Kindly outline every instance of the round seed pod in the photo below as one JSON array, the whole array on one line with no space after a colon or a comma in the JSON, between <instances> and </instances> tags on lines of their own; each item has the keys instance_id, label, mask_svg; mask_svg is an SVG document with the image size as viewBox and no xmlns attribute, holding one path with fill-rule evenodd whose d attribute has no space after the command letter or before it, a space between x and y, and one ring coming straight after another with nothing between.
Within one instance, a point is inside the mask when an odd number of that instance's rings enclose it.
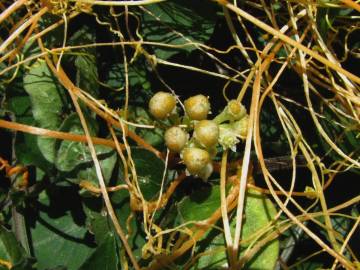
<instances>
[{"instance_id":1,"label":"round seed pod","mask_svg":"<svg viewBox=\"0 0 360 270\"><path fill-rule=\"evenodd\" d=\"M203 95L196 95L185 100L184 104L187 115L193 120L202 120L206 119L208 114L210 111L210 104L208 100L208 98Z\"/></svg>"},{"instance_id":2,"label":"round seed pod","mask_svg":"<svg viewBox=\"0 0 360 270\"><path fill-rule=\"evenodd\" d=\"M165 143L169 150L175 152L179 153L185 146L188 140L188 135L184 130L179 127L174 126L166 130L164 137L165 139Z\"/></svg>"},{"instance_id":3,"label":"round seed pod","mask_svg":"<svg viewBox=\"0 0 360 270\"><path fill-rule=\"evenodd\" d=\"M210 154L205 150L198 148L185 148L183 152L183 160L187 168L187 169L191 174L196 175L198 174L210 163L211 159Z\"/></svg>"},{"instance_id":4,"label":"round seed pod","mask_svg":"<svg viewBox=\"0 0 360 270\"><path fill-rule=\"evenodd\" d=\"M174 109L176 105L176 101L175 97L171 94L169 93L160 91L160 92L155 93L153 97L150 99L149 104L149 110L152 115L157 119L165 119Z\"/></svg>"},{"instance_id":5,"label":"round seed pod","mask_svg":"<svg viewBox=\"0 0 360 270\"><path fill-rule=\"evenodd\" d=\"M221 113L216 116L213 120L214 121L218 124L220 124L229 121L231 122L239 120L247 115L246 110L246 109L241 103L236 100L230 100L227 105Z\"/></svg>"},{"instance_id":6,"label":"round seed pod","mask_svg":"<svg viewBox=\"0 0 360 270\"><path fill-rule=\"evenodd\" d=\"M195 126L194 132L194 136L199 143L203 146L207 148L209 148L217 144L219 136L219 127L214 121L208 120L200 120Z\"/></svg>"},{"instance_id":7,"label":"round seed pod","mask_svg":"<svg viewBox=\"0 0 360 270\"><path fill-rule=\"evenodd\" d=\"M228 111L231 117L230 117L231 119L229 120L238 120L245 116L246 114L246 110L244 106L239 102L236 100L230 100L228 103Z\"/></svg>"}]
</instances>

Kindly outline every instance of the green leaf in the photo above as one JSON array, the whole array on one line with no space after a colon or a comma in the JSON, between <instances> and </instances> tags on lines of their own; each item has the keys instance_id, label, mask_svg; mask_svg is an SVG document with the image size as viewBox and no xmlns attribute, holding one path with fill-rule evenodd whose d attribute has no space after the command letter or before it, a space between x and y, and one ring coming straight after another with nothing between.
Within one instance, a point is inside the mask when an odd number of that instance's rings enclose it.
<instances>
[{"instance_id":1,"label":"green leaf","mask_svg":"<svg viewBox=\"0 0 360 270\"><path fill-rule=\"evenodd\" d=\"M88 54L86 55L81 55L77 56L75 61L75 65L77 69L77 83L80 88L86 91L92 95L93 97L97 97L98 95L99 84L98 81L98 72L97 67L96 58L94 55Z\"/></svg>"},{"instance_id":2,"label":"green leaf","mask_svg":"<svg viewBox=\"0 0 360 270\"><path fill-rule=\"evenodd\" d=\"M216 185L215 187L205 187L197 192L192 194L184 199L179 203L178 208L179 216L181 220L181 224L190 221L199 221L204 220L210 217L220 206L220 194L219 189Z\"/></svg>"},{"instance_id":3,"label":"green leaf","mask_svg":"<svg viewBox=\"0 0 360 270\"><path fill-rule=\"evenodd\" d=\"M93 251L93 244L88 240L86 227L82 223L80 219L82 215L77 208L79 204L78 198L66 188L53 188L52 192L47 194L44 192L40 194L39 202L42 204L34 225L31 229L31 237L33 245L34 254L37 259L37 269L41 270L49 268L62 266L70 270L77 270L86 260Z\"/></svg>"},{"instance_id":4,"label":"green leaf","mask_svg":"<svg viewBox=\"0 0 360 270\"><path fill-rule=\"evenodd\" d=\"M16 96L9 98L7 104L7 109L14 113L17 119L18 122L20 120L17 118L21 118L21 116L28 115L29 115L29 111L31 110L31 105L30 98L27 96Z\"/></svg>"},{"instance_id":5,"label":"green leaf","mask_svg":"<svg viewBox=\"0 0 360 270\"><path fill-rule=\"evenodd\" d=\"M96 29L92 28L85 24L83 24L80 29L75 32L69 39L68 44L76 46L82 45L86 45L91 44L96 42L96 35L95 33ZM89 52L91 54L95 55L96 51L97 50L94 47L90 48L85 48L87 49L82 48L80 51L84 52L85 51Z\"/></svg>"},{"instance_id":6,"label":"green leaf","mask_svg":"<svg viewBox=\"0 0 360 270\"><path fill-rule=\"evenodd\" d=\"M40 168L44 171L49 172L53 167L51 163L47 160L45 158L39 147L38 140L38 136L24 133L18 133L16 137L15 146L15 151L18 161L22 164L26 166L30 165L34 165ZM34 119L27 117L28 118L23 117L20 122L31 125L35 125Z\"/></svg>"},{"instance_id":7,"label":"green leaf","mask_svg":"<svg viewBox=\"0 0 360 270\"><path fill-rule=\"evenodd\" d=\"M31 100L33 112L34 119L44 128L55 129L59 127L61 123L61 116L63 104L61 97L59 92L61 88L52 75L45 62L40 62L38 61L30 67L30 70L25 74L24 79L24 87L26 91L29 95Z\"/></svg>"},{"instance_id":8,"label":"green leaf","mask_svg":"<svg viewBox=\"0 0 360 270\"><path fill-rule=\"evenodd\" d=\"M116 242L115 235L108 233L106 238L96 249L93 253L79 269L80 270L100 270L98 269L115 270L119 268L117 268L118 262L117 255Z\"/></svg>"},{"instance_id":9,"label":"green leaf","mask_svg":"<svg viewBox=\"0 0 360 270\"><path fill-rule=\"evenodd\" d=\"M83 205L85 213L87 217L87 226L90 232L95 236L95 240L97 244L101 244L107 237L109 232L113 230L110 224L111 222L108 217L106 210L104 207L102 198L92 196L87 197L83 197Z\"/></svg>"},{"instance_id":10,"label":"green leaf","mask_svg":"<svg viewBox=\"0 0 360 270\"><path fill-rule=\"evenodd\" d=\"M245 245L241 245L241 254L243 254L245 248L249 245L247 240L269 224L277 212L271 201L264 196L254 191L249 191L246 198L245 215L245 220L242 229L242 233L241 237L244 241ZM207 218L220 207L220 189L218 185L205 189L195 195L186 198L179 204L178 209L182 222L193 221L200 221ZM212 252L211 255L202 255L194 269L217 269L227 263L226 246L223 234L214 228L200 243L197 252ZM273 269L277 261L279 250L279 241L275 240L265 246L245 265L244 269ZM233 235L235 228L235 218L230 223Z\"/></svg>"},{"instance_id":11,"label":"green leaf","mask_svg":"<svg viewBox=\"0 0 360 270\"><path fill-rule=\"evenodd\" d=\"M61 116L63 109L63 102L60 94L61 88L52 75L45 62L38 61L31 66L29 70L25 75L23 80L24 82L24 88L29 95L31 100L33 116L40 127L54 130L58 129L61 123ZM44 156L49 162L53 162L55 158L55 139L42 137L38 137L38 145L40 150Z\"/></svg>"},{"instance_id":12,"label":"green leaf","mask_svg":"<svg viewBox=\"0 0 360 270\"><path fill-rule=\"evenodd\" d=\"M69 141L61 141L57 150L55 165L58 170L66 174L66 177L73 182L78 183L82 180L88 180L97 183L97 177L92 158L88 147L85 143ZM105 181L109 180L115 165L117 157L112 148L96 144L95 149L99 159ZM74 113L65 120L61 128L61 131L68 132L75 134L85 134L77 114ZM87 121L90 133L93 137L96 135L98 127L94 119L88 117Z\"/></svg>"},{"instance_id":13,"label":"green leaf","mask_svg":"<svg viewBox=\"0 0 360 270\"><path fill-rule=\"evenodd\" d=\"M140 61L128 64L128 74L129 84L132 89L135 88L143 91L149 91L151 85L147 76L146 67L140 63ZM107 78L105 82L108 87L115 89L125 89L125 72L124 65L118 63L111 66L108 71Z\"/></svg>"},{"instance_id":14,"label":"green leaf","mask_svg":"<svg viewBox=\"0 0 360 270\"><path fill-rule=\"evenodd\" d=\"M165 167L164 162L151 152L147 150L140 148L132 148L132 157L136 168L138 180L139 185L143 195L146 200L150 200L156 197L160 189L164 171Z\"/></svg>"},{"instance_id":15,"label":"green leaf","mask_svg":"<svg viewBox=\"0 0 360 270\"><path fill-rule=\"evenodd\" d=\"M49 172L53 167L51 163L46 159L40 149L38 142L38 136L25 133L18 132L16 136L14 146L17 159L21 164L26 166L30 165L34 165L40 168L45 171ZM32 114L30 97L27 95L25 96L15 96L11 97L7 100L6 109L12 112L15 116L16 122L28 125L37 126Z\"/></svg>"},{"instance_id":16,"label":"green leaf","mask_svg":"<svg viewBox=\"0 0 360 270\"><path fill-rule=\"evenodd\" d=\"M29 259L28 259L25 251L18 241L16 239L15 235L10 231L9 231L1 225L0 226L0 259L9 262L13 265L13 269L14 269L19 266L24 267L28 267L27 269L31 268ZM22 268L25 269L27 268Z\"/></svg>"},{"instance_id":17,"label":"green leaf","mask_svg":"<svg viewBox=\"0 0 360 270\"><path fill-rule=\"evenodd\" d=\"M322 262L318 262L306 261L305 262L303 261L302 263L297 265L294 269L299 270L318 270L323 269L324 266Z\"/></svg>"},{"instance_id":18,"label":"green leaf","mask_svg":"<svg viewBox=\"0 0 360 270\"><path fill-rule=\"evenodd\" d=\"M82 89L86 91L94 97L98 96L99 85L98 76L97 62L96 55L96 48L82 48L76 51L78 53L75 57L74 63L76 68L76 84ZM92 44L96 42L96 38L95 29L89 27L89 26L85 24L71 36L68 43L76 46L88 44Z\"/></svg>"},{"instance_id":19,"label":"green leaf","mask_svg":"<svg viewBox=\"0 0 360 270\"><path fill-rule=\"evenodd\" d=\"M50 269L48 268L45 270L67 270L67 268L63 266L58 266L56 267Z\"/></svg>"},{"instance_id":20,"label":"green leaf","mask_svg":"<svg viewBox=\"0 0 360 270\"><path fill-rule=\"evenodd\" d=\"M136 130L137 134L143 138L146 142L156 147L160 147L163 146L164 140L164 130L160 128L151 129L147 129L139 128L137 129ZM153 119L150 115L148 111L142 107L131 107L130 106L129 111L130 112L128 116L130 120L140 124L148 125L152 125L154 120Z\"/></svg>"},{"instance_id":21,"label":"green leaf","mask_svg":"<svg viewBox=\"0 0 360 270\"><path fill-rule=\"evenodd\" d=\"M213 32L216 21L216 6L212 3L202 0L193 1L191 0L178 0L174 1L168 1L157 4L146 6L146 10L141 15L141 25L143 38L147 41L158 42L173 45L177 45L192 42L190 41L204 43L209 40L210 37ZM179 52L178 49L169 48L158 46L153 46L156 56L161 58L166 59ZM181 48L189 52L195 49L194 45Z\"/></svg>"}]
</instances>

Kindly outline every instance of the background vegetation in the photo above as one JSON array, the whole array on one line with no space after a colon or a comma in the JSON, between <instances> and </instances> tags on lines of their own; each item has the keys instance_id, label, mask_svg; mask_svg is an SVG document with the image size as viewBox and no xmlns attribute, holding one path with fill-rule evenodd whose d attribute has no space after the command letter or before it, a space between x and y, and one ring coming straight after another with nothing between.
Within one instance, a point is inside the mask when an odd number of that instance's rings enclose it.
<instances>
[{"instance_id":1,"label":"background vegetation","mask_svg":"<svg viewBox=\"0 0 360 270\"><path fill-rule=\"evenodd\" d=\"M359 4L353 0L285 1L170 0L114 1L92 0L5 0L0 2L0 141L0 269L271 269L360 269L359 190L359 118L360 112L359 77ZM218 146L213 161L214 171L207 181L187 175L179 155L169 153L164 144L164 130L175 122L155 120L148 112L148 101L156 91L167 91L177 96L179 116L183 115L182 102L190 96L201 94L209 97L213 118L224 109L229 100L235 99L245 105L249 117L248 133L232 151Z\"/></svg>"}]
</instances>

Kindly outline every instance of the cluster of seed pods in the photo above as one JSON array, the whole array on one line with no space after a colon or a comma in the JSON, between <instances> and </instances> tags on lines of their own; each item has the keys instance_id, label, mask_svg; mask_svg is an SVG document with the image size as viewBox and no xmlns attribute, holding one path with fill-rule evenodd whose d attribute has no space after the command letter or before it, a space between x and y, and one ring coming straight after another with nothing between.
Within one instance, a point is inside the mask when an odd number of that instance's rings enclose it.
<instances>
[{"instance_id":1,"label":"cluster of seed pods","mask_svg":"<svg viewBox=\"0 0 360 270\"><path fill-rule=\"evenodd\" d=\"M186 167L189 174L200 177L205 180L210 176L213 170L212 162L212 158L216 155L219 144L224 149L230 149L236 152L236 145L247 135L248 117L245 107L241 103L236 100L230 100L224 110L211 120L208 117L210 113L211 107L209 100L206 96L200 94L190 97L184 101L184 107L185 111L180 124L171 126L166 130L164 135L165 143L169 150L179 154ZM176 107L176 97L170 93L164 92L158 92L153 95L149 102L149 110L152 116L158 120L164 120L169 119L178 114Z\"/></svg>"}]
</instances>

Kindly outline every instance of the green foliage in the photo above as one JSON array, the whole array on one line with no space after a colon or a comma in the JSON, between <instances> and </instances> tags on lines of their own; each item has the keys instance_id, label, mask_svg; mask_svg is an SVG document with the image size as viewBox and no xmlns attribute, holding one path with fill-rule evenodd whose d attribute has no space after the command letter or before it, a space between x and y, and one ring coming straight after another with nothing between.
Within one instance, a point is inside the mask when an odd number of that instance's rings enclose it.
<instances>
[{"instance_id":1,"label":"green foliage","mask_svg":"<svg viewBox=\"0 0 360 270\"><path fill-rule=\"evenodd\" d=\"M145 7L145 12L141 12L141 27L143 38L149 41L167 44L170 45L181 45L192 42L202 43L207 41L214 30L216 14L216 10L214 6L203 0L195 1L188 0L184 1L169 1L155 5L152 5ZM154 45L153 48L156 56L162 59L166 59L177 53L177 49ZM195 49L194 45L187 45L180 48L183 50L190 52Z\"/></svg>"},{"instance_id":2,"label":"green foliage","mask_svg":"<svg viewBox=\"0 0 360 270\"><path fill-rule=\"evenodd\" d=\"M81 55L77 56L75 61L75 65L77 69L77 79L79 87L84 90L90 93L92 96L97 97L98 95L99 84L98 81L98 72L96 62L96 57L93 55Z\"/></svg>"},{"instance_id":3,"label":"green foliage","mask_svg":"<svg viewBox=\"0 0 360 270\"><path fill-rule=\"evenodd\" d=\"M246 199L245 216L245 220L242 231L241 239L246 243L241 245L241 249L240 256L244 254L246 248L261 240L264 236L262 230L271 224L272 219L276 213L276 209L269 199L255 191L250 190L247 195ZM219 209L220 201L220 189L218 185L202 190L200 194L194 194L194 196L187 197L180 202L178 207L180 222L193 222L205 220L211 216L215 211ZM225 241L223 233L217 229L214 229L202 239L197 250L200 253L204 253L200 258L194 269L217 269L227 263L227 258L225 246ZM279 250L279 240L274 240L262 247L244 267L244 269L273 269L277 261ZM229 223L233 234L235 227L235 218ZM260 237L254 240L254 235L258 235ZM274 232L274 229L269 230Z\"/></svg>"},{"instance_id":4,"label":"green foliage","mask_svg":"<svg viewBox=\"0 0 360 270\"><path fill-rule=\"evenodd\" d=\"M137 172L138 182L141 190L145 199L148 200L155 199L160 189L161 182L163 178L164 170L165 169L164 162L157 157L152 153L146 150L138 148L133 148L132 152L132 156L135 166Z\"/></svg>"},{"instance_id":5,"label":"green foliage","mask_svg":"<svg viewBox=\"0 0 360 270\"><path fill-rule=\"evenodd\" d=\"M63 103L60 92L61 91L60 87L56 82L56 80L51 73L45 62L37 62L32 65L29 71L24 77L24 88L29 95L31 100L33 117L40 127L53 130L59 128L61 121L61 116L63 109ZM41 152L47 161L53 162L55 158L55 140L50 138L38 137L38 146Z\"/></svg>"},{"instance_id":6,"label":"green foliage","mask_svg":"<svg viewBox=\"0 0 360 270\"><path fill-rule=\"evenodd\" d=\"M34 254L37 260L37 269L45 269L57 266L65 266L68 270L77 269L83 264L93 251L94 247L87 239L89 236L86 227L82 225L80 209L76 209L77 205L71 205L71 202L66 204L64 202L65 198L74 200L76 198L72 192L68 193L66 188L60 189L56 188L48 193L44 192L40 194L39 201L41 207L34 225L31 229L31 237Z\"/></svg>"},{"instance_id":7,"label":"green foliage","mask_svg":"<svg viewBox=\"0 0 360 270\"><path fill-rule=\"evenodd\" d=\"M15 235L10 231L9 231L4 227L0 224L0 259L6 261L10 262L13 267L11 269L21 270L22 269L32 269L32 265L33 259L29 258L25 251L21 245L16 239ZM0 268L1 270L1 265Z\"/></svg>"},{"instance_id":8,"label":"green foliage","mask_svg":"<svg viewBox=\"0 0 360 270\"><path fill-rule=\"evenodd\" d=\"M97 183L97 178L90 152L88 147L83 142L61 141L58 145L56 156L55 165L59 172L64 173L65 177L74 183L78 183L82 180L86 180L92 182ZM104 178L107 182L111 176L117 159L114 151L110 148L105 146L97 145L96 148L96 154L98 155L103 171ZM84 132L77 114L72 114L65 119L60 130L65 132L69 132L73 134L84 134ZM91 136L96 136L98 129L98 124L90 117L87 122Z\"/></svg>"},{"instance_id":9,"label":"green foliage","mask_svg":"<svg viewBox=\"0 0 360 270\"><path fill-rule=\"evenodd\" d=\"M284 42L275 41L271 51L263 53L262 49L272 40L271 35L231 11L225 13L220 5L208 0L169 0L142 6L113 7L69 1L30 1L26 6L14 11L2 22L0 33L1 47L6 38L16 34L14 41L0 53L0 73L9 68L9 72L0 75L0 119L84 137L83 126L68 92L60 83L69 78L88 100L88 104L77 98L91 136L114 142L113 135L117 137L121 150L95 142L95 151L116 217L110 216L103 197L88 143L65 139L58 139L16 131L0 131L0 140L8 144L1 148L0 183L0 270L12 265L12 270L61 270L134 269L114 224L116 218L141 269L158 264L158 269L226 269L229 261L220 212L219 159L223 149L217 146L219 139L206 145L199 137L208 138L207 130L200 136L193 131L200 119L214 119L232 131L226 145L235 151L228 156L228 194L242 159L247 128L235 136L235 124L254 107L252 91L244 89L240 114L218 120L222 110L231 108L221 103L238 97L244 81L249 78L249 89L255 90L256 77L245 77L249 74L260 74L261 95L272 79L278 80L259 107L260 134L255 136L254 143L260 142L267 166L270 158L287 155L291 158L304 153L301 142L314 163L323 185L339 163L354 179L359 170L334 151L324 139L314 132L315 128L308 111L315 110L322 127L333 143L353 160L359 160L359 129L355 109L358 104L356 84L347 83L327 66L307 56L309 70L301 69L297 49L287 63L292 47ZM283 212L274 220L279 209L268 196L248 188L246 193L239 259L245 259L243 269L264 270L278 268L281 263L295 269L311 269L330 268L335 259L310 257L295 249L312 241L303 231L293 236L293 231L300 230ZM357 58L359 42L354 40L356 12L338 1L321 0L316 3L316 18L298 16L298 11L314 12L301 2L268 2L237 1L237 6L275 29L288 25L290 29L284 33L293 39L295 23L304 44L320 55L332 55L346 68L353 68L349 59ZM192 167L184 160L184 152L167 154L163 134L172 126L178 126L190 135L184 146L207 150L206 166L194 174L207 176L202 179L188 175L185 179L181 178ZM350 213L332 212L329 219L333 228L313 227L310 220L303 223L331 247L329 232L334 232L339 243L348 236L359 213L358 205L354 204ZM278 162L281 168L290 165L281 159L271 166L272 180L286 190L291 186L297 192L314 188L307 185L315 179L307 168L296 168L296 181L289 183L294 174L286 169L275 170ZM293 196L286 207L299 217L299 221L316 216L316 221L325 224L323 215L311 211L321 211L317 199ZM149 98L158 91L174 94L174 100L166 114L170 118L158 120L149 112ZM257 162L258 148L252 147L249 183L268 190ZM207 102L204 114L198 117L191 115L185 100L194 95L202 96ZM31 18L25 12L35 14L46 5L48 12L20 33L15 31ZM304 100L301 77L307 71L314 109ZM215 212L219 215L199 239L191 242L195 234ZM345 258L356 258L358 251L350 249L353 239L343 252ZM231 235L235 234L236 208L229 213ZM330 208L329 198L336 200L343 192L331 192L323 194ZM252 66L244 58L244 49L254 63L259 59L261 64ZM191 245L176 259L171 259L187 242ZM57 73L48 67L44 55L61 71ZM1 17L6 15L5 9L11 0L1 4ZM284 62L288 66L279 77L275 76ZM326 45L330 51L325 54L318 44ZM273 57L269 69L265 64L268 56ZM179 179L176 188L167 194L168 189ZM308 253L313 254L319 250L317 244ZM114 120L124 125L126 135ZM14 173L11 169L16 166L23 170ZM99 115L89 103L103 112ZM295 150L290 153L289 138ZM274 53L277 44L283 46ZM298 210L300 205L308 214ZM109 124L115 133L110 133ZM294 15L289 12L292 6Z\"/></svg>"},{"instance_id":10,"label":"green foliage","mask_svg":"<svg viewBox=\"0 0 360 270\"><path fill-rule=\"evenodd\" d=\"M78 270L92 270L103 269L114 270L118 269L117 264L118 266L117 251L115 237L113 234L108 234L106 238L102 242L92 254L84 263Z\"/></svg>"}]
</instances>

